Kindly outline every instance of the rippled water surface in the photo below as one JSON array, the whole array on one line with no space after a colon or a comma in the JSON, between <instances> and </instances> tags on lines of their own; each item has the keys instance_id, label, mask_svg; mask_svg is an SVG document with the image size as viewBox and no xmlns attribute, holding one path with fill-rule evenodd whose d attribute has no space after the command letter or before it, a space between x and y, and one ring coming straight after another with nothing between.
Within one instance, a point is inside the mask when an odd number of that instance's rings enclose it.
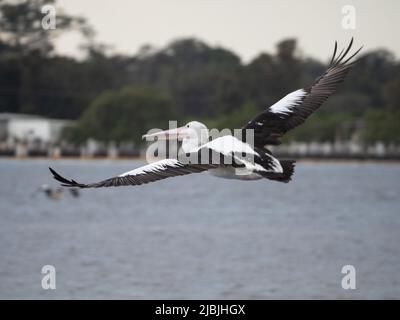
<instances>
[{"instance_id":1,"label":"rippled water surface","mask_svg":"<svg viewBox=\"0 0 400 320\"><path fill-rule=\"evenodd\" d=\"M47 183L56 186L47 169L49 165L69 176L88 182L110 177L143 164L135 161L98 161L0 160L0 298L59 298L195 299L358 298L400 298L400 165L368 163L298 163L294 180L289 184L280 184L265 180L246 182L219 179L204 173L170 179L142 186L88 190L84 190L78 200L66 193L60 200L50 200L41 194L31 195L40 184ZM341 289L342 267L349 264L356 267L356 290ZM49 264L56 267L56 290L43 290L41 268Z\"/></svg>"}]
</instances>

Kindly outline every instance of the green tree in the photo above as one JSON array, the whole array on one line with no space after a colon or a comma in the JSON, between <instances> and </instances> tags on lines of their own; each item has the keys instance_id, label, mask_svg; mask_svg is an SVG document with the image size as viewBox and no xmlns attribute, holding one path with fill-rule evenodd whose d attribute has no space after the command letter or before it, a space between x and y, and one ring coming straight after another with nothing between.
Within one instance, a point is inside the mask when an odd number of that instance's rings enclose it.
<instances>
[{"instance_id":1,"label":"green tree","mask_svg":"<svg viewBox=\"0 0 400 320\"><path fill-rule=\"evenodd\" d=\"M249 101L256 105L259 110L271 105L291 91L298 89L302 85L300 82L302 74L302 66L301 62L297 56L297 42L293 39L288 39L282 41L277 44L277 53L274 55L266 53L262 53L247 65L244 68L243 83L242 90L244 90L246 97L246 101Z\"/></svg>"},{"instance_id":2,"label":"green tree","mask_svg":"<svg viewBox=\"0 0 400 320\"><path fill-rule=\"evenodd\" d=\"M397 77L388 83L383 87L383 93L385 101L387 106L394 108L400 109L400 67L398 67L397 70Z\"/></svg>"},{"instance_id":3,"label":"green tree","mask_svg":"<svg viewBox=\"0 0 400 320\"><path fill-rule=\"evenodd\" d=\"M37 107L34 100L35 93L32 87L37 83L36 79L38 70L44 68L46 64L46 59L53 50L53 41L55 37L67 31L76 29L87 36L92 35L92 30L82 18L71 16L62 12L56 5L56 0L40 0L10 1L0 0L0 44L2 42L1 59L6 65L8 61L17 62L17 67L15 71L17 79L16 87L7 87L6 94L13 93L15 99L11 99L17 106L8 106L8 109L14 109L24 112L35 113ZM56 29L52 30L47 30L42 27L42 20L44 16L41 10L46 5L53 5L57 9L56 14Z\"/></svg>"},{"instance_id":4,"label":"green tree","mask_svg":"<svg viewBox=\"0 0 400 320\"><path fill-rule=\"evenodd\" d=\"M168 120L174 120L170 101L167 97L148 87L142 87L135 86L123 88L117 91L106 91L94 100L79 120L76 126L70 129L67 133L68 138L75 142L82 142L89 138L93 138L100 141L108 142L112 141L119 142L123 142L132 141L137 143L141 143L141 136L150 129L155 128L165 128L168 124Z\"/></svg>"},{"instance_id":5,"label":"green tree","mask_svg":"<svg viewBox=\"0 0 400 320\"><path fill-rule=\"evenodd\" d=\"M398 63L395 59L392 53L385 50L377 50L375 51L367 52L359 58L348 76L341 89L342 94L343 92L359 93L368 96L372 108L380 108L385 107L385 101L382 88L389 82L393 80L399 72Z\"/></svg>"},{"instance_id":6,"label":"green tree","mask_svg":"<svg viewBox=\"0 0 400 320\"><path fill-rule=\"evenodd\" d=\"M44 5L52 5L56 7L56 0L36 0L12 1L0 0L0 40L8 44L14 49L19 52L24 53L31 51L40 51L44 54L48 53L53 49L52 40L61 33L76 28L88 36L92 35L93 31L87 24L83 18L70 16L64 13L60 10L56 10L56 29L52 30L45 30L42 26L42 20L44 16L41 10Z\"/></svg>"},{"instance_id":7,"label":"green tree","mask_svg":"<svg viewBox=\"0 0 400 320\"><path fill-rule=\"evenodd\" d=\"M377 142L379 141L388 144L392 142L397 144L400 143L400 110L392 108L385 110L371 110L366 113L365 118L365 128L363 132L363 138L365 142L370 143Z\"/></svg>"},{"instance_id":8,"label":"green tree","mask_svg":"<svg viewBox=\"0 0 400 320\"><path fill-rule=\"evenodd\" d=\"M287 135L285 135L284 141L289 142L287 141L322 142L334 142L338 133L342 128L343 124L350 122L355 119L348 113L342 112L338 112L331 114L323 113L319 113L318 112L310 116L305 123L289 132Z\"/></svg>"},{"instance_id":9,"label":"green tree","mask_svg":"<svg viewBox=\"0 0 400 320\"><path fill-rule=\"evenodd\" d=\"M255 105L250 103L247 103L241 108L228 113L224 114L213 120L209 120L209 124L213 127L215 127L221 130L226 128L231 130L235 129L239 129L243 127L247 122L255 117L259 112Z\"/></svg>"},{"instance_id":10,"label":"green tree","mask_svg":"<svg viewBox=\"0 0 400 320\"><path fill-rule=\"evenodd\" d=\"M151 85L169 94L180 114L198 117L215 116L222 112L240 107L243 103L243 93L241 89L241 80L240 73L242 69L240 59L233 53L223 48L211 47L203 42L196 39L182 39L173 42L161 50L155 51L148 47L143 48L133 64L131 78L134 83Z\"/></svg>"}]
</instances>

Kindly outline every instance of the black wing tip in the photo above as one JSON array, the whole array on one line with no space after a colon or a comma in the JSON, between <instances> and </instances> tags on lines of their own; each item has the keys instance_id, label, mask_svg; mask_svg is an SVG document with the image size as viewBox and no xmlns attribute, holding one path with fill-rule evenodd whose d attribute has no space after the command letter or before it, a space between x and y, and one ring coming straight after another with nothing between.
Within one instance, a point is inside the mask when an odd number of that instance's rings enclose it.
<instances>
[{"instance_id":1,"label":"black wing tip","mask_svg":"<svg viewBox=\"0 0 400 320\"><path fill-rule=\"evenodd\" d=\"M334 51L329 65L332 65L334 61L337 51L338 47L338 44L336 40L335 41Z\"/></svg>"},{"instance_id":2,"label":"black wing tip","mask_svg":"<svg viewBox=\"0 0 400 320\"><path fill-rule=\"evenodd\" d=\"M330 67L346 66L348 62L352 59L362 50L364 46L362 46L358 49L345 60L344 60L350 51L353 45L354 41L354 37L352 37L346 49L343 48L340 52L338 56L336 58L337 48L337 41L335 41L334 53L330 62Z\"/></svg>"},{"instance_id":3,"label":"black wing tip","mask_svg":"<svg viewBox=\"0 0 400 320\"><path fill-rule=\"evenodd\" d=\"M61 182L61 186L67 187L71 187L84 188L87 186L84 184L79 183L74 180L73 179L69 180L65 178L59 174L53 169L50 166L49 169L53 176L53 178L59 182Z\"/></svg>"}]
</instances>

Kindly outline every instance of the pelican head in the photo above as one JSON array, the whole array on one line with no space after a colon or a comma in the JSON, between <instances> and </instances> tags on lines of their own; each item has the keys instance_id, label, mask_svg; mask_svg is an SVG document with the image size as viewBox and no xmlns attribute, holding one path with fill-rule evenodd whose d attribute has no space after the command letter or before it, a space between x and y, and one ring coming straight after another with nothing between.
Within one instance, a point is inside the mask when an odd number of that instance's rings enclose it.
<instances>
[{"instance_id":1,"label":"pelican head","mask_svg":"<svg viewBox=\"0 0 400 320\"><path fill-rule=\"evenodd\" d=\"M192 121L181 127L175 128L169 130L161 131L155 133L143 135L142 138L147 139L154 139L156 136L158 140L175 140L182 141L182 148L184 152L188 152L192 149L202 145L208 142L209 132L207 128L203 123L196 121Z\"/></svg>"}]
</instances>

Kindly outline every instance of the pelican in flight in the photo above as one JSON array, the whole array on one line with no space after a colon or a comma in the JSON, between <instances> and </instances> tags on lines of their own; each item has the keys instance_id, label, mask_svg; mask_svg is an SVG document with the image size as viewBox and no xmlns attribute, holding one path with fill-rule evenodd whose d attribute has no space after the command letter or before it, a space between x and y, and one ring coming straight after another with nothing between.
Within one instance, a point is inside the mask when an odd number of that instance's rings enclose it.
<instances>
[{"instance_id":1,"label":"pelican in flight","mask_svg":"<svg viewBox=\"0 0 400 320\"><path fill-rule=\"evenodd\" d=\"M349 61L363 48L348 56L353 43L353 38L348 46L337 55L337 42L335 42L334 52L328 69L309 86L290 93L274 104L265 109L241 129L244 132L251 131L253 139L252 143L246 142L243 134L241 138L231 135L222 136L210 141L208 128L202 123L195 121L189 122L185 126L142 136L148 139L173 140L179 139L183 144L177 157L160 160L121 174L117 176L94 183L82 183L64 178L53 169L49 168L55 179L61 182L62 186L77 188L93 188L117 186L139 185L171 177L207 171L218 177L231 179L248 180L266 179L286 183L290 181L294 172L295 160L277 160L265 146L270 145L280 145L280 139L285 133L301 124L333 94L344 80L354 63Z\"/></svg>"}]
</instances>

